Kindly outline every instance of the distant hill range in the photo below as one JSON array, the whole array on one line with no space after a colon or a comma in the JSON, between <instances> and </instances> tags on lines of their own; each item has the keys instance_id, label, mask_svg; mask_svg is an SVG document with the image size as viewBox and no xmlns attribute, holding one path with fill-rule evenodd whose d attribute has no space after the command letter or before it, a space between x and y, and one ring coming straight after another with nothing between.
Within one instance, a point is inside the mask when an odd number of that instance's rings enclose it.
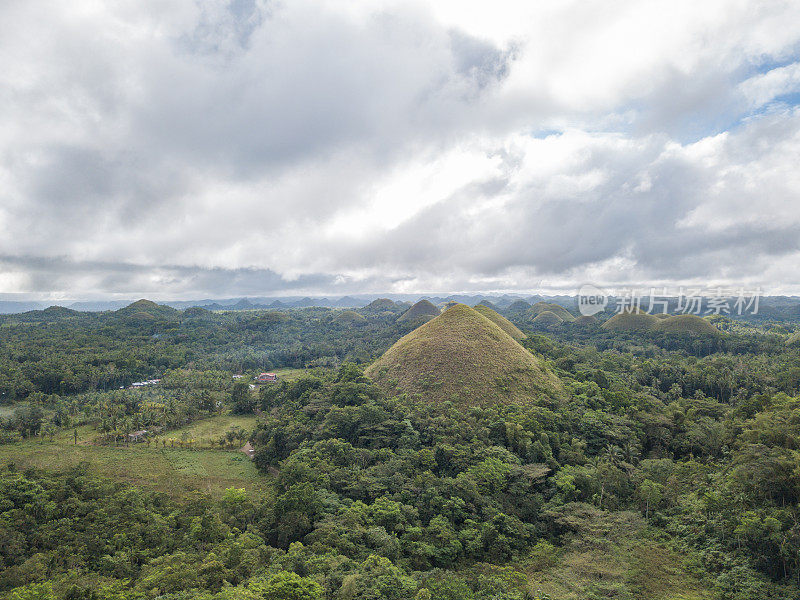
<instances>
[{"instance_id":1,"label":"distant hill range","mask_svg":"<svg viewBox=\"0 0 800 600\"><path fill-rule=\"evenodd\" d=\"M415 303L424 300L441 309L452 303L459 303L471 306L482 304L508 318L528 325L542 312L549 311L567 322L573 321L579 314L576 297L564 295L550 296L541 295L477 294L426 295L422 294L359 294L336 297L287 296L283 297L244 297L174 301L154 299L156 303L180 310L192 307L199 307L212 311L232 311L307 308L314 307L350 309L363 309L379 313L383 302L383 312L405 311ZM128 307L136 298L122 300L62 301L57 303L45 301L0 300L0 314L14 314L44 310L55 304L59 307L81 312L95 312L114 311ZM735 314L725 315L735 318L760 321L794 319L800 316L800 296L765 296L760 299L758 314L739 316ZM680 314L677 297L668 300L667 313ZM611 297L605 316L599 315L602 321L613 316L616 298ZM700 314L711 308L707 300L703 300L700 309ZM736 301L732 297L730 305ZM369 305L379 300L377 305Z\"/></svg>"}]
</instances>

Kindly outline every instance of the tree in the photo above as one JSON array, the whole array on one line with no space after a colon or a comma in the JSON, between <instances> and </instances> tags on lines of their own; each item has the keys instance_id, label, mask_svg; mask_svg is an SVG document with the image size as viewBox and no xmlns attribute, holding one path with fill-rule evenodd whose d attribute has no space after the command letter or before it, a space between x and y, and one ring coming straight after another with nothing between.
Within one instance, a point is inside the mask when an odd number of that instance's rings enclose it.
<instances>
[{"instance_id":1,"label":"tree","mask_svg":"<svg viewBox=\"0 0 800 600\"><path fill-rule=\"evenodd\" d=\"M266 600L318 600L322 598L322 587L314 581L300 576L293 572L281 571L265 582L254 582L250 584L250 588Z\"/></svg>"},{"instance_id":2,"label":"tree","mask_svg":"<svg viewBox=\"0 0 800 600\"><path fill-rule=\"evenodd\" d=\"M240 382L233 385L231 394L232 412L236 414L249 414L255 411L256 401L248 386L250 385Z\"/></svg>"},{"instance_id":3,"label":"tree","mask_svg":"<svg viewBox=\"0 0 800 600\"><path fill-rule=\"evenodd\" d=\"M663 497L663 486L649 479L645 479L639 486L638 492L641 499L644 501L645 505L646 519L649 518L649 512L651 507L659 505Z\"/></svg>"}]
</instances>

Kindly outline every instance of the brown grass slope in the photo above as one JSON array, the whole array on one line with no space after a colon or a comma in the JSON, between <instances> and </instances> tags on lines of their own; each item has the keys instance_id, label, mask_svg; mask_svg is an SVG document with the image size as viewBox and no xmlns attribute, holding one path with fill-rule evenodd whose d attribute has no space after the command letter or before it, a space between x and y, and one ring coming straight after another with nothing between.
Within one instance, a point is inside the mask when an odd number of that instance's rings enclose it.
<instances>
[{"instance_id":1,"label":"brown grass slope","mask_svg":"<svg viewBox=\"0 0 800 600\"><path fill-rule=\"evenodd\" d=\"M363 323L367 321L366 317L352 310L343 310L336 315L333 320L338 323L347 324L356 324Z\"/></svg>"},{"instance_id":2,"label":"brown grass slope","mask_svg":"<svg viewBox=\"0 0 800 600\"><path fill-rule=\"evenodd\" d=\"M425 401L439 401L450 400L466 405L482 405L496 403L524 403L543 397L561 396L561 382L540 361L493 322L466 305L456 304L399 340L386 353L367 369L366 374L386 391L420 395Z\"/></svg>"},{"instance_id":3,"label":"brown grass slope","mask_svg":"<svg viewBox=\"0 0 800 600\"><path fill-rule=\"evenodd\" d=\"M516 340L523 340L526 336L523 332L507 319L486 305L479 304L474 307L474 310L490 320L498 326L509 335Z\"/></svg>"},{"instance_id":4,"label":"brown grass slope","mask_svg":"<svg viewBox=\"0 0 800 600\"><path fill-rule=\"evenodd\" d=\"M619 313L607 320L602 326L603 329L614 331L627 331L631 332L652 331L655 327L661 321L655 316L639 311L637 312L625 312Z\"/></svg>"},{"instance_id":5,"label":"brown grass slope","mask_svg":"<svg viewBox=\"0 0 800 600\"><path fill-rule=\"evenodd\" d=\"M557 314L551 311L543 311L536 316L532 321L532 324L539 326L550 327L559 325L565 321Z\"/></svg>"},{"instance_id":6,"label":"brown grass slope","mask_svg":"<svg viewBox=\"0 0 800 600\"><path fill-rule=\"evenodd\" d=\"M564 321L571 322L577 318L569 312L569 311L559 304L542 302L538 302L529 309L529 314L532 318L546 311L550 311L559 317Z\"/></svg>"},{"instance_id":7,"label":"brown grass slope","mask_svg":"<svg viewBox=\"0 0 800 600\"><path fill-rule=\"evenodd\" d=\"M424 318L431 318L440 314L440 309L426 299L424 299L419 301L412 306L398 318L398 322L413 321Z\"/></svg>"},{"instance_id":8,"label":"brown grass slope","mask_svg":"<svg viewBox=\"0 0 800 600\"><path fill-rule=\"evenodd\" d=\"M681 334L682 333L688 333L700 335L719 335L721 332L711 323L707 320L696 315L687 314L673 316L658 321L653 329L660 332Z\"/></svg>"}]
</instances>

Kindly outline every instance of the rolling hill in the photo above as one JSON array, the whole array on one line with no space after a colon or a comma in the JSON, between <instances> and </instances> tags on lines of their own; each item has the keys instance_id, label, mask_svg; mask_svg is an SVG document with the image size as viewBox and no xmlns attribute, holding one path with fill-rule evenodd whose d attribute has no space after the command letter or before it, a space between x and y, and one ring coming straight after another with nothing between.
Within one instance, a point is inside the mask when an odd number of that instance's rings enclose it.
<instances>
[{"instance_id":1,"label":"rolling hill","mask_svg":"<svg viewBox=\"0 0 800 600\"><path fill-rule=\"evenodd\" d=\"M658 320L654 327L654 331L677 334L689 333L699 335L718 335L722 333L707 320L697 315L686 314L682 315L671 316L665 319Z\"/></svg>"},{"instance_id":2,"label":"rolling hill","mask_svg":"<svg viewBox=\"0 0 800 600\"><path fill-rule=\"evenodd\" d=\"M420 396L427 401L451 400L466 405L482 405L496 403L526 403L544 397L554 397L560 395L562 388L559 379L544 366L540 360L524 348L497 325L472 308L462 304L456 304L399 340L366 370L366 374L388 393L407 393Z\"/></svg>"},{"instance_id":3,"label":"rolling hill","mask_svg":"<svg viewBox=\"0 0 800 600\"><path fill-rule=\"evenodd\" d=\"M125 318L130 318L140 320L149 320L161 318L174 318L181 312L176 309L165 305L160 305L150 300L142 299L114 312L115 316Z\"/></svg>"},{"instance_id":4,"label":"rolling hill","mask_svg":"<svg viewBox=\"0 0 800 600\"><path fill-rule=\"evenodd\" d=\"M422 299L412 306L398 318L398 322L415 321L426 318L432 318L440 314L440 309L426 299Z\"/></svg>"},{"instance_id":5,"label":"rolling hill","mask_svg":"<svg viewBox=\"0 0 800 600\"><path fill-rule=\"evenodd\" d=\"M362 309L370 312L377 312L392 311L397 309L397 304L390 299L386 298L380 298L371 302Z\"/></svg>"},{"instance_id":6,"label":"rolling hill","mask_svg":"<svg viewBox=\"0 0 800 600\"><path fill-rule=\"evenodd\" d=\"M602 328L610 331L629 332L633 332L652 331L660 320L656 317L641 311L629 311L619 313L607 320L602 326Z\"/></svg>"},{"instance_id":7,"label":"rolling hill","mask_svg":"<svg viewBox=\"0 0 800 600\"><path fill-rule=\"evenodd\" d=\"M368 320L364 316L352 310L345 310L338 312L334 318L334 322L342 324L357 324L364 323Z\"/></svg>"},{"instance_id":8,"label":"rolling hill","mask_svg":"<svg viewBox=\"0 0 800 600\"><path fill-rule=\"evenodd\" d=\"M547 311L551 312L559 317L564 321L571 322L577 318L569 312L569 311L559 304L542 302L538 302L529 309L528 313L531 317L535 317L544 312Z\"/></svg>"},{"instance_id":9,"label":"rolling hill","mask_svg":"<svg viewBox=\"0 0 800 600\"><path fill-rule=\"evenodd\" d=\"M531 321L532 325L539 327L553 327L561 324L565 321L559 315L554 312L547 310L541 312Z\"/></svg>"},{"instance_id":10,"label":"rolling hill","mask_svg":"<svg viewBox=\"0 0 800 600\"><path fill-rule=\"evenodd\" d=\"M641 332L658 332L672 334L718 335L722 334L713 324L699 316L690 314L670 316L666 315L652 315L639 310L638 312L625 312L617 314L604 323L602 327L607 330L614 331Z\"/></svg>"},{"instance_id":11,"label":"rolling hill","mask_svg":"<svg viewBox=\"0 0 800 600\"><path fill-rule=\"evenodd\" d=\"M492 310L496 312L500 312L498 308L494 303L487 299L483 299L478 305L486 306L487 307Z\"/></svg>"},{"instance_id":12,"label":"rolling hill","mask_svg":"<svg viewBox=\"0 0 800 600\"><path fill-rule=\"evenodd\" d=\"M508 314L523 313L531 308L530 304L523 300L516 300L508 306L505 310Z\"/></svg>"}]
</instances>

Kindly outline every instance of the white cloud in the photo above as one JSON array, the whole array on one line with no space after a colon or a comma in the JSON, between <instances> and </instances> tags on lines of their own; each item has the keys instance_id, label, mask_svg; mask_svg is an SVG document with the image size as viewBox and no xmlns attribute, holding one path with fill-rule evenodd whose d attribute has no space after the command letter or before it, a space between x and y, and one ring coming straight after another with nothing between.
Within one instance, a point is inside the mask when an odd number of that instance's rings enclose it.
<instances>
[{"instance_id":1,"label":"white cloud","mask_svg":"<svg viewBox=\"0 0 800 600\"><path fill-rule=\"evenodd\" d=\"M798 114L790 102L774 103L798 90L798 32L785 24L800 21L800 5L792 2L567 2L552 4L521 2L335 2L238 0L231 3L51 3L48 8L15 0L0 9L0 291L112 294L135 289L167 295L326 289L505 289L563 285L603 277L610 281L761 278L765 285L788 285L800 227Z\"/></svg>"}]
</instances>

